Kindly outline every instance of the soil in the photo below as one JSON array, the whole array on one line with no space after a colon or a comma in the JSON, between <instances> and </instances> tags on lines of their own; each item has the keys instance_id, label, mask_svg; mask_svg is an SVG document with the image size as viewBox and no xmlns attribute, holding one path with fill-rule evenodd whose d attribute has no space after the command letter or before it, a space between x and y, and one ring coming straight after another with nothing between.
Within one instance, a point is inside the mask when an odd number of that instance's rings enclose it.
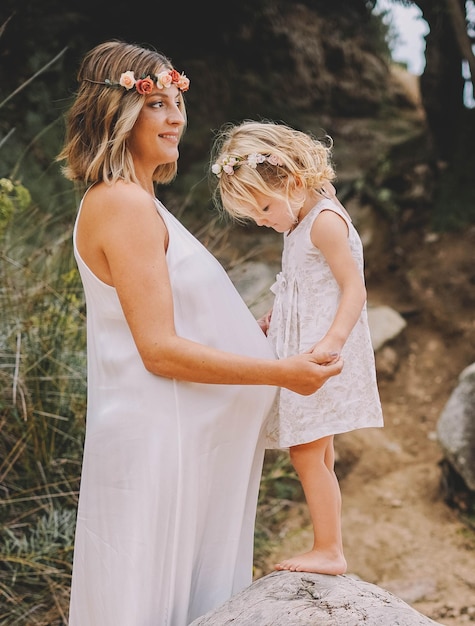
<instances>
[{"instance_id":1,"label":"soil","mask_svg":"<svg viewBox=\"0 0 475 626\"><path fill-rule=\"evenodd\" d=\"M387 248L377 244L367 246L366 267L369 305L389 304L405 318L407 325L400 335L376 354L379 386L385 418L385 428L363 430L338 436L335 441L337 465L343 500L342 522L348 573L393 592L421 613L446 626L460 626L475 622L475 530L459 507L450 506L443 488L442 451L436 432L438 419L464 368L474 361L475 331L474 311L475 301L474 271L475 227L456 233L431 233L427 227L409 220L408 226L399 233L397 244ZM286 502L285 514L272 539L270 553L256 565L256 578L272 571L274 563L286 557L308 550L312 542L311 526L304 502L300 500ZM280 240L264 229L256 229L244 236L248 250L259 242L258 261L279 262ZM351 153L341 159L354 164ZM357 213L361 207L347 207Z\"/></svg>"}]
</instances>

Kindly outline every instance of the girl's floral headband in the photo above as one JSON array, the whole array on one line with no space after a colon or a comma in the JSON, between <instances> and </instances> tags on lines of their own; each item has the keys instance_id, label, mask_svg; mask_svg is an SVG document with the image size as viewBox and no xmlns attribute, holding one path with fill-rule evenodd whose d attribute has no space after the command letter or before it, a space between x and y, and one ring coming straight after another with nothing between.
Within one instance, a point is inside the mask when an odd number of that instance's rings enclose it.
<instances>
[{"instance_id":1,"label":"girl's floral headband","mask_svg":"<svg viewBox=\"0 0 475 626\"><path fill-rule=\"evenodd\" d=\"M150 74L144 75L139 79L136 79L133 71L127 71L121 74L119 82L114 82L109 79L105 79L105 81L95 81L88 79L84 79L89 82L98 84L102 84L112 88L124 88L128 91L135 87L135 90L141 95L145 95L151 93L155 85L159 89L167 88L174 84L182 92L188 91L190 82L186 75L173 69L164 71L157 75Z\"/></svg>"},{"instance_id":2,"label":"girl's floral headband","mask_svg":"<svg viewBox=\"0 0 475 626\"><path fill-rule=\"evenodd\" d=\"M215 163L212 166L211 171L220 179L223 173L230 175L234 175L235 168L247 163L252 169L256 169L257 165L261 163L267 162L275 166L283 166L283 164L279 158L274 155L264 155L260 153L253 153L244 157L228 155L225 155Z\"/></svg>"}]
</instances>

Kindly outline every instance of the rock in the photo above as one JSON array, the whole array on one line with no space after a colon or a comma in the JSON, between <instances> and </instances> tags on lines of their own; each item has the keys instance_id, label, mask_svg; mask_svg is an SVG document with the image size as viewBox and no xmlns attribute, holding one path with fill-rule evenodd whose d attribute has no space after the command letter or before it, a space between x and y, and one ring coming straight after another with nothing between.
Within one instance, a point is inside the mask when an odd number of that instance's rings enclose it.
<instances>
[{"instance_id":1,"label":"rock","mask_svg":"<svg viewBox=\"0 0 475 626\"><path fill-rule=\"evenodd\" d=\"M356 626L363 624L367 626L432 626L438 623L423 615L394 595L373 584L345 575L337 576L283 571L272 573L256 581L252 585L233 597L220 607L193 621L189 626Z\"/></svg>"},{"instance_id":2,"label":"rock","mask_svg":"<svg viewBox=\"0 0 475 626\"><path fill-rule=\"evenodd\" d=\"M241 296L257 319L261 317L269 311L272 307L274 299L274 295L270 290L270 286L274 283L278 267L270 267L267 263L250 261L242 263L227 272Z\"/></svg>"},{"instance_id":3,"label":"rock","mask_svg":"<svg viewBox=\"0 0 475 626\"><path fill-rule=\"evenodd\" d=\"M392 346L385 345L377 351L375 355L376 369L378 374L386 377L387 378L392 378L398 369L400 360L398 353Z\"/></svg>"},{"instance_id":4,"label":"rock","mask_svg":"<svg viewBox=\"0 0 475 626\"><path fill-rule=\"evenodd\" d=\"M475 362L464 369L460 374L458 383L449 398L439 418L437 425L437 435L446 459L463 479L469 489L475 492Z\"/></svg>"},{"instance_id":5,"label":"rock","mask_svg":"<svg viewBox=\"0 0 475 626\"><path fill-rule=\"evenodd\" d=\"M378 350L386 343L397 336L406 326L407 324L403 317L396 311L388 306L383 305L379 306L368 306L368 319L374 352Z\"/></svg>"},{"instance_id":6,"label":"rock","mask_svg":"<svg viewBox=\"0 0 475 626\"><path fill-rule=\"evenodd\" d=\"M432 597L437 598L437 584L435 578L405 578L386 581L383 583L383 588L402 599L407 603L412 604L421 600Z\"/></svg>"}]
</instances>

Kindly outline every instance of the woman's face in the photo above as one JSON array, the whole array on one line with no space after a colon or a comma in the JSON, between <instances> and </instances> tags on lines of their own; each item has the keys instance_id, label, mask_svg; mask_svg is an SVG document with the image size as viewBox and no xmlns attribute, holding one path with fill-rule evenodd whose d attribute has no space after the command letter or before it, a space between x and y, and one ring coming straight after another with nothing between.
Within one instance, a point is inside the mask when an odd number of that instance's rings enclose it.
<instances>
[{"instance_id":1,"label":"woman's face","mask_svg":"<svg viewBox=\"0 0 475 626\"><path fill-rule=\"evenodd\" d=\"M159 89L155 87L151 93L144 95L144 103L128 139L127 144L134 161L135 169L153 172L157 166L168 163L175 162L179 156L178 146L185 122L184 116L180 109L182 95L176 86L172 85L168 88Z\"/></svg>"}]
</instances>

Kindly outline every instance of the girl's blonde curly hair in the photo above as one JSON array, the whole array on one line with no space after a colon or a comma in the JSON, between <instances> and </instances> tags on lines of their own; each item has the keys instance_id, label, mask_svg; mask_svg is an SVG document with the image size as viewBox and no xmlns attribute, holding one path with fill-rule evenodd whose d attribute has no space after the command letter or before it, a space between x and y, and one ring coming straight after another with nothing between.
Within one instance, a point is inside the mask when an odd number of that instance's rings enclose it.
<instances>
[{"instance_id":1,"label":"girl's blonde curly hair","mask_svg":"<svg viewBox=\"0 0 475 626\"><path fill-rule=\"evenodd\" d=\"M310 134L292 128L282 123L247 120L238 125L226 124L216 135L211 155L211 173L220 172L212 177L214 181L213 198L216 207L239 221L251 219L262 213L255 199L254 193L285 200L292 205L296 196L306 189L323 190L326 184L335 179L336 175L331 160L333 143L331 137L325 136L323 140L318 140ZM223 171L221 164L231 162L232 166Z\"/></svg>"}]
</instances>

